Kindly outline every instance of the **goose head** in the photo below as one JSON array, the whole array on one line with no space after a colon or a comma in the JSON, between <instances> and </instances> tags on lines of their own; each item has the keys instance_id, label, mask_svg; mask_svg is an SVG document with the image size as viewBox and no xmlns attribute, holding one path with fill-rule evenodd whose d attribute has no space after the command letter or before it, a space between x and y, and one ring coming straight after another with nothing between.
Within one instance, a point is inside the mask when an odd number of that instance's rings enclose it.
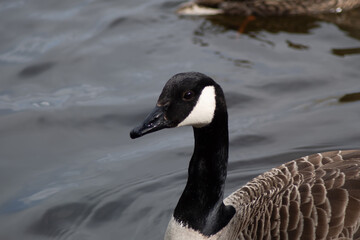
<instances>
[{"instance_id":1,"label":"goose head","mask_svg":"<svg viewBox=\"0 0 360 240\"><path fill-rule=\"evenodd\" d=\"M131 138L135 138L166 128L185 126L192 126L194 133L194 152L189 164L189 177L185 188L174 211L173 217L169 224L165 239L207 239L198 236L210 236L218 232L226 226L236 212L232 206L225 206L222 200L227 170L228 150L228 142L227 113L224 95L220 86L208 76L195 72L176 74L167 82L162 91L155 107L142 124L132 130L130 134ZM184 234L189 230L191 234ZM175 236L189 236L179 238Z\"/></svg>"},{"instance_id":2,"label":"goose head","mask_svg":"<svg viewBox=\"0 0 360 240\"><path fill-rule=\"evenodd\" d=\"M193 72L175 74L165 85L160 95L155 108L153 110L146 118L142 124L132 130L130 134L131 138L137 138L149 133L157 131L166 128L170 128L184 126L192 126L195 128L204 128L212 123L217 112L226 111L224 95L219 85L211 78L201 73Z\"/></svg>"}]
</instances>

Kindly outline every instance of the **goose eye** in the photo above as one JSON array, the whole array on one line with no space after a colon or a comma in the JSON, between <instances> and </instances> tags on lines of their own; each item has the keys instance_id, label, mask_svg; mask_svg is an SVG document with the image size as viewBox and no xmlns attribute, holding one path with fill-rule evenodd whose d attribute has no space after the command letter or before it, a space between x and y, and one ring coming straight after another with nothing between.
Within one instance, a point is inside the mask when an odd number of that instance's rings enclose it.
<instances>
[{"instance_id":1,"label":"goose eye","mask_svg":"<svg viewBox=\"0 0 360 240\"><path fill-rule=\"evenodd\" d=\"M193 99L195 97L195 93L193 91L189 90L188 90L184 92L183 95L182 99L185 101L189 101Z\"/></svg>"}]
</instances>

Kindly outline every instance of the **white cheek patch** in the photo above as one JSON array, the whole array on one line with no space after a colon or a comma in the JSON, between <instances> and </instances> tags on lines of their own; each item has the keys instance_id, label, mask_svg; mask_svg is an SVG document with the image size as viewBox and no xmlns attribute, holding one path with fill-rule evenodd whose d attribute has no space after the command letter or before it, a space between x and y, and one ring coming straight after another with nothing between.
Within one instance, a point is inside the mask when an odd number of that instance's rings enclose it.
<instances>
[{"instance_id":1,"label":"white cheek patch","mask_svg":"<svg viewBox=\"0 0 360 240\"><path fill-rule=\"evenodd\" d=\"M199 98L195 106L188 116L181 122L178 125L178 127L183 126L188 126L190 125L196 127L202 127L210 123L211 123L212 120L214 116L216 105L215 93L215 89L214 86L208 86L203 89Z\"/></svg>"}]
</instances>

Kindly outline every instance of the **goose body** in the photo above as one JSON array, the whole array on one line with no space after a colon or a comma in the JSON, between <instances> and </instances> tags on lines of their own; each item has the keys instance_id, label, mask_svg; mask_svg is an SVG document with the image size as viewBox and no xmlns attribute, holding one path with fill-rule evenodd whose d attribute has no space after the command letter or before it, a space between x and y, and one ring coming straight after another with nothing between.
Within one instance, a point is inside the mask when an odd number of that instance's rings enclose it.
<instances>
[{"instance_id":1,"label":"goose body","mask_svg":"<svg viewBox=\"0 0 360 240\"><path fill-rule=\"evenodd\" d=\"M190 162L188 173L188 181L176 207L165 234L165 240L210 240L271 239L287 239L291 240L300 239L360 239L360 150L336 151L316 154L304 157L288 162L257 177L224 199L223 195L227 171L228 149L228 127L226 103L222 89L215 81L203 74L191 72L177 74L170 79L165 86L159 98L155 108L147 117L144 122L130 133L132 138L136 138L146 134L166 128L185 126L193 126L195 142L194 152Z\"/></svg>"},{"instance_id":2,"label":"goose body","mask_svg":"<svg viewBox=\"0 0 360 240\"><path fill-rule=\"evenodd\" d=\"M344 10L348 10L360 6L360 0L344 0L340 1L332 0L197 0L180 5L178 12L179 14L188 15L214 15L218 14L241 15L245 16L249 15L264 16L299 15L312 14L327 13L331 12L338 13Z\"/></svg>"}]
</instances>

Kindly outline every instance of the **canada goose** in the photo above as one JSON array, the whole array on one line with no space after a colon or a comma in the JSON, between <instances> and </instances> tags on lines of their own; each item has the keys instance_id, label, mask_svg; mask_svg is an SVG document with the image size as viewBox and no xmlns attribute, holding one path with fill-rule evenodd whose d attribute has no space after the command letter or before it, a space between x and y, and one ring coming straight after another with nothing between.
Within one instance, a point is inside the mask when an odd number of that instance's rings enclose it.
<instances>
[{"instance_id":1,"label":"canada goose","mask_svg":"<svg viewBox=\"0 0 360 240\"><path fill-rule=\"evenodd\" d=\"M344 0L340 1L322 0L195 0L181 5L177 11L179 14L188 15L214 15L218 14L241 15L274 16L287 15L316 14L320 13L335 12L337 13L342 11L351 9L360 6L360 0Z\"/></svg>"},{"instance_id":2,"label":"canada goose","mask_svg":"<svg viewBox=\"0 0 360 240\"><path fill-rule=\"evenodd\" d=\"M228 119L225 98L221 87L209 77L200 73L190 72L176 74L165 85L154 109L146 118L143 123L131 131L130 136L134 138L162 129L189 125L193 127L195 142L195 147L189 166L187 183L171 218L165 236L166 240L190 240L221 239L225 240L246 239L348 239L360 239L360 151L338 151L314 154L291 161L269 171L257 177L223 200L224 186L227 173L228 149Z\"/></svg>"}]
</instances>

